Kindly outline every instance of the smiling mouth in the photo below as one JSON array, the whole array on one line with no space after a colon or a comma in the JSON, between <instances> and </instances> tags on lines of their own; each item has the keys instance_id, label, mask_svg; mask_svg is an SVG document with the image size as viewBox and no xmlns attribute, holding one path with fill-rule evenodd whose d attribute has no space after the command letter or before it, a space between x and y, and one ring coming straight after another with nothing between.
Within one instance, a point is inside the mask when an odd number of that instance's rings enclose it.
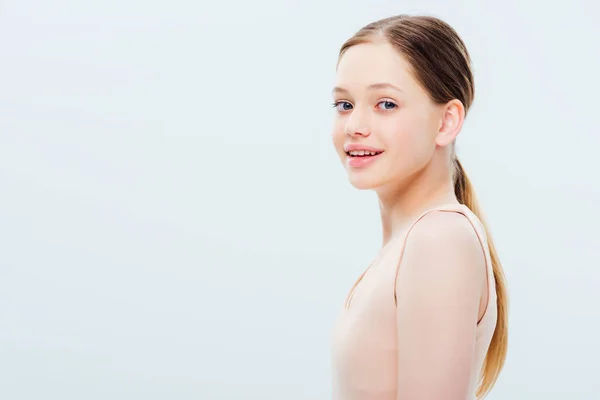
<instances>
[{"instance_id":1,"label":"smiling mouth","mask_svg":"<svg viewBox=\"0 0 600 400\"><path fill-rule=\"evenodd\" d=\"M380 154L384 151L365 151L359 150L361 151L350 151L346 152L346 155L350 157L366 157L375 156Z\"/></svg>"}]
</instances>

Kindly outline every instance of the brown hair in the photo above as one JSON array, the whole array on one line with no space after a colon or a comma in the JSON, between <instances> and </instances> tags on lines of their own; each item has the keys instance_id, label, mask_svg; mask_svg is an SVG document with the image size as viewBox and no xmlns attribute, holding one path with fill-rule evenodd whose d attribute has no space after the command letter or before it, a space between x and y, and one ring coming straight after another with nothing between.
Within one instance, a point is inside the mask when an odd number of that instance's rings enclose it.
<instances>
[{"instance_id":1,"label":"brown hair","mask_svg":"<svg viewBox=\"0 0 600 400\"><path fill-rule=\"evenodd\" d=\"M409 61L416 79L428 93L435 103L444 104L454 99L461 101L467 113L474 99L474 80L471 68L471 59L464 43L455 30L447 23L433 16L423 16L399 15L372 22L364 27L342 45L339 54L340 58L348 48L358 44L382 41L390 43ZM452 155L454 187L456 196L459 202L467 206L482 222L488 234L488 241L496 287L497 299L497 324L482 369L477 395L480 398L484 397L494 385L503 367L507 352L508 326L508 303L506 282L499 258L477 202L474 190L453 148Z\"/></svg>"}]
</instances>

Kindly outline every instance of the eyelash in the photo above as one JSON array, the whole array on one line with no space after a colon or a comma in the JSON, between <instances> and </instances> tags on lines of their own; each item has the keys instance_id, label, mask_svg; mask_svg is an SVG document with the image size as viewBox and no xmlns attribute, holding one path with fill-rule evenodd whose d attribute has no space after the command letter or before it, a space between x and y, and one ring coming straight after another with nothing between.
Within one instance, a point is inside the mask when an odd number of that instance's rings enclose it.
<instances>
[{"instance_id":1,"label":"eyelash","mask_svg":"<svg viewBox=\"0 0 600 400\"><path fill-rule=\"evenodd\" d=\"M394 107L391 109L384 109L381 111L391 111L397 108L398 106L397 104L391 101L387 100L383 100L376 104L378 105L382 103L389 103L393 104ZM345 103L350 103L346 101L336 101L331 104L333 108L337 108L340 104ZM341 112L348 111L350 110L345 110L343 111L337 110Z\"/></svg>"}]
</instances>

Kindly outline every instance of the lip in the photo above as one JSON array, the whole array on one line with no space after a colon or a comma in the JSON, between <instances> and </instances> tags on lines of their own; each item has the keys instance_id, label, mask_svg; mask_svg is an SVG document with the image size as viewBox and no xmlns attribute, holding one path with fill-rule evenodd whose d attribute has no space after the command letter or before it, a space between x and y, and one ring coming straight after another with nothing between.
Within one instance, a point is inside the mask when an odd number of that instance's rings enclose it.
<instances>
[{"instance_id":1,"label":"lip","mask_svg":"<svg viewBox=\"0 0 600 400\"><path fill-rule=\"evenodd\" d=\"M354 143L348 143L343 146L343 148L345 152L354 151L361 151L359 150L374 152L383 152L383 150L381 149L376 148L360 144Z\"/></svg>"},{"instance_id":2,"label":"lip","mask_svg":"<svg viewBox=\"0 0 600 400\"><path fill-rule=\"evenodd\" d=\"M351 151L362 151L375 152L380 153L374 156L360 156L354 157L347 154L346 161L348 167L355 168L360 168L365 167L371 164L377 160L383 154L384 150L369 146L361 144L355 143L348 143L343 146L344 151L348 153Z\"/></svg>"},{"instance_id":3,"label":"lip","mask_svg":"<svg viewBox=\"0 0 600 400\"><path fill-rule=\"evenodd\" d=\"M359 156L355 157L347 155L346 160L348 167L355 168L362 168L367 166L371 164L381 157L383 153L378 154L373 156Z\"/></svg>"}]
</instances>

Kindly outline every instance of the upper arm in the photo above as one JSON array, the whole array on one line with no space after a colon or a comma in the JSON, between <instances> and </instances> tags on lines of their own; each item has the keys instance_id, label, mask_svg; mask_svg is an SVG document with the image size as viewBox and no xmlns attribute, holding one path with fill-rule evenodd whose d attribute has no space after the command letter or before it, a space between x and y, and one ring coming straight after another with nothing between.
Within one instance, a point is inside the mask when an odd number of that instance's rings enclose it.
<instances>
[{"instance_id":1,"label":"upper arm","mask_svg":"<svg viewBox=\"0 0 600 400\"><path fill-rule=\"evenodd\" d=\"M465 400L473 388L469 386L473 373L473 362L475 353L476 331L480 301L486 282L485 258L478 237L467 218L458 213L436 212L426 216L414 226L407 239L396 281L398 353L398 399L433 400L441 399L452 400Z\"/></svg>"}]
</instances>

